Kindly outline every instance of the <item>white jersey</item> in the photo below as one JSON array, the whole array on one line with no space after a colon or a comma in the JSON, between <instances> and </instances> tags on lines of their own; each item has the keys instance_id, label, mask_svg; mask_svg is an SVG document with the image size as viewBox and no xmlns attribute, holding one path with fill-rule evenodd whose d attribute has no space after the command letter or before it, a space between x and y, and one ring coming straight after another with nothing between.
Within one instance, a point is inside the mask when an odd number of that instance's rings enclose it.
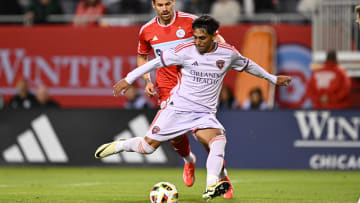
<instances>
[{"instance_id":1,"label":"white jersey","mask_svg":"<svg viewBox=\"0 0 360 203\"><path fill-rule=\"evenodd\" d=\"M180 111L205 112L215 113L222 84L223 79L227 71L234 69L240 72L244 70L259 77L264 78L275 84L276 82L276 76L269 74L255 63L243 56L233 47L225 43L219 43L215 42L215 48L212 52L200 54L197 49L194 42L190 42L178 45L175 49L167 50L162 53L160 59L155 59L151 62L142 66L128 74L125 80L130 83L145 73L150 71L155 68L176 65L182 66L181 72L182 76L178 78L179 80L177 85L173 89L170 96L167 107Z\"/></svg>"}]
</instances>

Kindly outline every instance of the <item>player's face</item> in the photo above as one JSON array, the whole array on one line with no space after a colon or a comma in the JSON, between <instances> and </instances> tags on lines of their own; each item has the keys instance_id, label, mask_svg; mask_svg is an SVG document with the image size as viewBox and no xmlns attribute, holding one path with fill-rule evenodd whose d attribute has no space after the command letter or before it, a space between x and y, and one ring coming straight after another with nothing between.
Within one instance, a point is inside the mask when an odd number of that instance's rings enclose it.
<instances>
[{"instance_id":1,"label":"player's face","mask_svg":"<svg viewBox=\"0 0 360 203\"><path fill-rule=\"evenodd\" d=\"M156 11L158 16L159 16L160 22L161 24L165 24L165 25L171 22L174 16L174 12L175 0L154 0L156 1L151 3L153 7Z\"/></svg>"},{"instance_id":2,"label":"player's face","mask_svg":"<svg viewBox=\"0 0 360 203\"><path fill-rule=\"evenodd\" d=\"M200 53L206 53L212 51L212 50L214 47L214 37L216 36L208 34L206 30L201 28L195 28L193 32L195 44L196 47Z\"/></svg>"}]
</instances>

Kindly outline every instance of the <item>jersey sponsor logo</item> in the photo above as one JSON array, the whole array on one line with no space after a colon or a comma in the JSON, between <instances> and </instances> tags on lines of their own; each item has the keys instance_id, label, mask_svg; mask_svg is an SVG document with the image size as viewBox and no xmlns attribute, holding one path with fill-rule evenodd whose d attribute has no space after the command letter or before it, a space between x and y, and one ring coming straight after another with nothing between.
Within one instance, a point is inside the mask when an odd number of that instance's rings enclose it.
<instances>
[{"instance_id":1,"label":"jersey sponsor logo","mask_svg":"<svg viewBox=\"0 0 360 203\"><path fill-rule=\"evenodd\" d=\"M146 163L151 164L164 164L168 162L168 159L162 146L159 146L156 151L151 154L145 155L132 152L124 152L117 154L101 159L102 163L116 164L120 163L135 164L142 164ZM140 115L129 121L128 126L129 124L129 128L122 131L114 137L114 140L118 140L122 138L126 138L124 139L135 137L144 137L150 125L145 115Z\"/></svg>"},{"instance_id":2,"label":"jersey sponsor logo","mask_svg":"<svg viewBox=\"0 0 360 203\"><path fill-rule=\"evenodd\" d=\"M152 40L153 41L157 41L158 39L159 38L155 35Z\"/></svg>"},{"instance_id":3,"label":"jersey sponsor logo","mask_svg":"<svg viewBox=\"0 0 360 203\"><path fill-rule=\"evenodd\" d=\"M167 102L166 101L162 101L160 105L160 109L163 109L166 105Z\"/></svg>"},{"instance_id":4,"label":"jersey sponsor logo","mask_svg":"<svg viewBox=\"0 0 360 203\"><path fill-rule=\"evenodd\" d=\"M216 66L220 69L222 69L224 67L225 61L223 60L217 60L216 62Z\"/></svg>"},{"instance_id":5,"label":"jersey sponsor logo","mask_svg":"<svg viewBox=\"0 0 360 203\"><path fill-rule=\"evenodd\" d=\"M179 28L176 32L176 36L179 38L183 38L185 35L185 30L181 28Z\"/></svg>"},{"instance_id":6,"label":"jersey sponsor logo","mask_svg":"<svg viewBox=\"0 0 360 203\"><path fill-rule=\"evenodd\" d=\"M20 163L24 162L37 163L44 163L47 161L55 163L64 163L68 162L68 158L53 128L47 116L46 115L42 115L37 118L31 122L32 129L28 129L17 137L17 141L18 143L11 146L4 150L2 154L5 161L12 163Z\"/></svg>"}]
</instances>

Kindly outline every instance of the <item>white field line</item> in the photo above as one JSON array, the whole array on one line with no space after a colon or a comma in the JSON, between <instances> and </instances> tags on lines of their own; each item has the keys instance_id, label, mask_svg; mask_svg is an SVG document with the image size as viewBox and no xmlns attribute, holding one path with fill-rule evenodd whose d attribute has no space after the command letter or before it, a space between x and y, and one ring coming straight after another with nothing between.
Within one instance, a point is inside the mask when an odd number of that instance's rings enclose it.
<instances>
[{"instance_id":1,"label":"white field line","mask_svg":"<svg viewBox=\"0 0 360 203\"><path fill-rule=\"evenodd\" d=\"M91 186L100 185L111 184L109 183L91 182L83 182L85 183L81 183L63 184L52 184L50 183L45 185L51 186L66 187L82 187ZM30 184L12 184L8 185L4 184L0 184L0 188L11 187L26 187L32 185L32 184L28 183ZM42 185L42 183L38 183L40 184L35 184L38 185Z\"/></svg>"},{"instance_id":2,"label":"white field line","mask_svg":"<svg viewBox=\"0 0 360 203\"><path fill-rule=\"evenodd\" d=\"M63 184L56 184L57 186L66 187L77 187L90 186L101 185L110 184L108 183L92 182L87 182L83 183L79 183Z\"/></svg>"}]
</instances>

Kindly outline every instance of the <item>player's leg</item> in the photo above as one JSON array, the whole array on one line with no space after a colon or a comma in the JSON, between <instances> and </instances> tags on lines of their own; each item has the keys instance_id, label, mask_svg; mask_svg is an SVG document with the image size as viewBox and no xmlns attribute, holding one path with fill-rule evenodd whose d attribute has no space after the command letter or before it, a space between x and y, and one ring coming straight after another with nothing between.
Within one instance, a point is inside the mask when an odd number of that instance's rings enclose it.
<instances>
[{"instance_id":1,"label":"player's leg","mask_svg":"<svg viewBox=\"0 0 360 203\"><path fill-rule=\"evenodd\" d=\"M225 181L229 182L230 186L229 184L229 189L223 196L224 199L232 199L234 191L233 186L229 177L227 174L227 172L226 168L223 168L223 170L220 176L221 180L220 178L220 181Z\"/></svg>"},{"instance_id":2,"label":"player's leg","mask_svg":"<svg viewBox=\"0 0 360 203\"><path fill-rule=\"evenodd\" d=\"M170 140L170 143L175 151L184 159L183 181L186 186L190 187L194 184L195 178L195 170L196 158L194 154L190 152L192 151L191 150L188 136L185 134ZM166 107L167 100L170 95L171 88L160 88L158 89L159 95L160 106L162 109L165 105Z\"/></svg>"},{"instance_id":3,"label":"player's leg","mask_svg":"<svg viewBox=\"0 0 360 203\"><path fill-rule=\"evenodd\" d=\"M232 199L234 191L231 181L227 173L227 171L225 167L225 159L224 161L223 168L220 174L220 181L226 181L230 183L230 185L229 189L223 196L224 199ZM207 145L203 145L208 154L209 154L210 149L209 148Z\"/></svg>"},{"instance_id":4,"label":"player's leg","mask_svg":"<svg viewBox=\"0 0 360 203\"><path fill-rule=\"evenodd\" d=\"M153 121L151 126L144 137L136 137L128 139L121 139L117 141L101 145L95 152L95 158L100 159L123 151L130 152L136 152L144 154L149 154L153 152L160 146L161 142L166 141L173 138L172 137L168 138L167 136L162 136L157 139L151 136L154 136L154 134L158 134L160 130L159 126L161 122L172 122L167 118L171 117L170 112L164 110L164 111L160 110L157 114Z\"/></svg>"},{"instance_id":5,"label":"player's leg","mask_svg":"<svg viewBox=\"0 0 360 203\"><path fill-rule=\"evenodd\" d=\"M191 153L188 136L185 134L171 140L170 142L172 146L178 154L182 157L183 157L184 161L183 180L186 186L190 187L194 184L195 178L195 169L196 159L195 154Z\"/></svg>"},{"instance_id":6,"label":"player's leg","mask_svg":"<svg viewBox=\"0 0 360 203\"><path fill-rule=\"evenodd\" d=\"M114 154L122 152L137 152L143 154L150 154L154 152L161 144L161 142L152 139L147 137L133 137L135 138L125 139L121 139L118 141L116 141L109 143L101 145L96 151L95 154L95 158L100 159L111 155Z\"/></svg>"},{"instance_id":7,"label":"player's leg","mask_svg":"<svg viewBox=\"0 0 360 203\"><path fill-rule=\"evenodd\" d=\"M209 148L209 153L206 164L207 172L207 182L206 186L207 188L203 195L203 199L208 200L224 194L226 193L230 186L229 182L225 181L220 181L220 174L223 169L224 158L225 152L226 139L224 134L221 129L215 129L201 129L196 132L196 137L201 143Z\"/></svg>"}]
</instances>

